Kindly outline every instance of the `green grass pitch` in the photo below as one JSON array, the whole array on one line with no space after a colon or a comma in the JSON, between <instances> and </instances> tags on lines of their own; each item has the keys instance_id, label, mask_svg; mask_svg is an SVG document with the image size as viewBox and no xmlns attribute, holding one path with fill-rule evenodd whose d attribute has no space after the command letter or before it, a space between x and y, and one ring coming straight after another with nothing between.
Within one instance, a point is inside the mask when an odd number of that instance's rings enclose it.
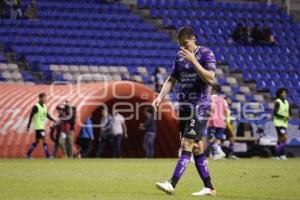
<instances>
[{"instance_id":1,"label":"green grass pitch","mask_svg":"<svg viewBox=\"0 0 300 200\"><path fill-rule=\"evenodd\" d=\"M290 159L286 161L280 161L269 159L247 159L233 160L209 161L210 169L214 183L218 193L216 197L194 197L190 194L200 189L202 185L193 163L190 164L178 185L174 196L168 196L155 188L156 181L163 181L168 179L173 171L176 161L175 159L156 159L152 160L140 159L122 159L118 160L108 159L93 159L69 160L65 159L57 160L36 159L30 160L18 160L2 159L0 162L0 200L75 200L79 199L86 200L167 200L209 199L222 200L300 200L300 159Z\"/></svg>"}]
</instances>

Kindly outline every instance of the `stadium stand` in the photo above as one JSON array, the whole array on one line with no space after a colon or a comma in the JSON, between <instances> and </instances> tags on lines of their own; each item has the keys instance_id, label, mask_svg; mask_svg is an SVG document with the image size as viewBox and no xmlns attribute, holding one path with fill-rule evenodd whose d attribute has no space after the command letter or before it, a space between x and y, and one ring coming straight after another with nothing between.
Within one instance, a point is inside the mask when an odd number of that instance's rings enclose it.
<instances>
[{"instance_id":1,"label":"stadium stand","mask_svg":"<svg viewBox=\"0 0 300 200\"><path fill-rule=\"evenodd\" d=\"M163 23L164 27L177 29L182 26L187 25L194 26L199 36L198 40L200 44L210 47L215 53L218 62L223 62L229 65L230 73L238 72L242 73L242 80L247 83L255 81L257 91L265 91L269 92L271 98L275 98L276 90L280 87L287 87L291 93L289 99L292 104L300 107L300 56L300 25L274 4L269 5L262 3L238 3L209 1L151 0L137 0L138 7L144 9L149 9L151 17L156 18L161 18ZM231 34L239 22L252 27L256 24L267 27L271 27L277 42L276 46L259 45L253 46L249 45L245 46L232 42ZM237 83L230 77L224 77L219 73L218 82L223 85L222 89L225 94L231 94L232 99L239 102L250 101L263 101L262 95L250 95L248 87L238 87ZM271 107L267 106L267 111L273 108L271 103Z\"/></svg>"},{"instance_id":2,"label":"stadium stand","mask_svg":"<svg viewBox=\"0 0 300 200\"><path fill-rule=\"evenodd\" d=\"M178 48L176 42L173 42L167 33L159 31L153 24L144 21L142 17L132 13L128 5L120 3L105 3L97 0L77 1L64 0L60 1L45 0L38 2L39 20L12 20L4 19L0 20L0 40L6 51L10 51L15 53L17 60L25 60L28 64L20 70L8 71L10 70L2 68L0 80L22 83L22 82L47 83L54 81L69 81L74 82L82 74L82 82L88 82L108 80L132 80L145 83L149 86L153 86L153 72L156 67L161 67L165 75L170 71L175 54ZM300 89L300 79L299 62L300 26L275 5L269 5L258 3L229 3L210 1L182 0L137 0L138 8L148 8L152 18L162 18L164 27L174 29L184 25L191 25L195 27L199 36L199 43L209 47L213 50L219 63L229 64L229 70L221 65L217 71L217 81L222 85L222 89L225 94L231 97L234 102L261 102L266 101L266 114L270 113L273 105L269 101L275 96L275 92L278 87L284 86L288 87L291 93L289 97L292 104L300 106ZM271 27L277 41L277 46L242 46L232 42L231 35L237 23L242 22L250 26L258 24ZM262 94L257 94L257 91L268 91L271 97L266 99ZM31 1L23 0L21 5L25 8ZM235 77L234 73L242 73L242 77ZM249 86L254 82L257 90ZM170 98L176 101L176 96Z\"/></svg>"},{"instance_id":3,"label":"stadium stand","mask_svg":"<svg viewBox=\"0 0 300 200\"><path fill-rule=\"evenodd\" d=\"M1 20L0 41L8 51L12 51L16 54L17 58L24 58L28 63L28 71L41 71L45 82L52 81L75 80L80 72L88 74L95 72L105 74L105 78L109 80L121 80L120 75L129 72L133 75L133 79L139 81L146 80L152 82L151 79L147 79L148 72L152 73L155 67L164 67L172 65L175 49L178 47L171 40L166 33L158 32L152 24L145 23L140 16L131 14L128 6L123 4L115 3L105 3L94 0L84 1L44 1L38 2L39 20ZM23 72L23 79L27 81L40 82L32 78L29 73ZM143 66L149 68L145 71L138 71L137 66ZM31 1L22 1L24 8ZM87 81L92 80L99 80L92 77L86 77ZM96 70L97 65L100 71ZM128 67L127 71L124 67Z\"/></svg>"}]
</instances>

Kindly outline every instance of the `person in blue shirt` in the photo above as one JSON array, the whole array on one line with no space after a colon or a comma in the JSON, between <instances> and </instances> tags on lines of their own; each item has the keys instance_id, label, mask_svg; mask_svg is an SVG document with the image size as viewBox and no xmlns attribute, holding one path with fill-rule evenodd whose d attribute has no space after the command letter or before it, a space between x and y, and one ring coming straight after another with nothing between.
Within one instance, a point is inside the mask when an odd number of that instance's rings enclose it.
<instances>
[{"instance_id":1,"label":"person in blue shirt","mask_svg":"<svg viewBox=\"0 0 300 200\"><path fill-rule=\"evenodd\" d=\"M82 157L84 158L89 156L89 153L92 147L92 144L94 140L93 124L91 118L92 117L88 117L86 121L84 126L82 127L79 135L76 142L80 148L79 151Z\"/></svg>"}]
</instances>

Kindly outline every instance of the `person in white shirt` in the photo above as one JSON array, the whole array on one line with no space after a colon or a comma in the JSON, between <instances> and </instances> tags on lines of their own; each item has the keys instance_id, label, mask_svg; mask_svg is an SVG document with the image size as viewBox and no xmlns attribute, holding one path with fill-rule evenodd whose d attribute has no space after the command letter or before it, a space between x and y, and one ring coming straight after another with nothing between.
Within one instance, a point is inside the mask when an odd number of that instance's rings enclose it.
<instances>
[{"instance_id":1,"label":"person in white shirt","mask_svg":"<svg viewBox=\"0 0 300 200\"><path fill-rule=\"evenodd\" d=\"M125 139L128 138L127 129L124 117L116 110L113 111L112 124L112 130L114 137L114 154L113 154L115 158L119 158L121 155L122 144L123 138L124 137Z\"/></svg>"}]
</instances>

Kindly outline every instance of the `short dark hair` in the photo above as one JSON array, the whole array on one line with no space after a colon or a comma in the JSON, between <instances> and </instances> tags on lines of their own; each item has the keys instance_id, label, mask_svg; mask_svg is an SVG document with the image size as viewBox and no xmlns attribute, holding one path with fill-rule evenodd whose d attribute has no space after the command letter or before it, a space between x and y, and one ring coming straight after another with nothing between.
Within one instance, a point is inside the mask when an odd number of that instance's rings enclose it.
<instances>
[{"instance_id":1,"label":"short dark hair","mask_svg":"<svg viewBox=\"0 0 300 200\"><path fill-rule=\"evenodd\" d=\"M284 92L288 93L288 89L286 88L279 88L276 93L276 97L279 98L282 93L282 92L286 91Z\"/></svg>"},{"instance_id":2,"label":"short dark hair","mask_svg":"<svg viewBox=\"0 0 300 200\"><path fill-rule=\"evenodd\" d=\"M179 28L178 32L177 33L177 38L178 40L185 39L189 39L193 37L193 36L196 37L196 34L193 28L194 27L188 26L183 27Z\"/></svg>"},{"instance_id":3,"label":"short dark hair","mask_svg":"<svg viewBox=\"0 0 300 200\"><path fill-rule=\"evenodd\" d=\"M221 88L220 85L216 84L215 83L212 87L212 91L217 92L215 93L220 93L221 92Z\"/></svg>"},{"instance_id":4,"label":"short dark hair","mask_svg":"<svg viewBox=\"0 0 300 200\"><path fill-rule=\"evenodd\" d=\"M230 100L232 99L228 96L223 97L226 99L224 100Z\"/></svg>"},{"instance_id":5,"label":"short dark hair","mask_svg":"<svg viewBox=\"0 0 300 200\"><path fill-rule=\"evenodd\" d=\"M46 93L39 93L38 97L40 98L40 99L45 97L46 95Z\"/></svg>"}]
</instances>

